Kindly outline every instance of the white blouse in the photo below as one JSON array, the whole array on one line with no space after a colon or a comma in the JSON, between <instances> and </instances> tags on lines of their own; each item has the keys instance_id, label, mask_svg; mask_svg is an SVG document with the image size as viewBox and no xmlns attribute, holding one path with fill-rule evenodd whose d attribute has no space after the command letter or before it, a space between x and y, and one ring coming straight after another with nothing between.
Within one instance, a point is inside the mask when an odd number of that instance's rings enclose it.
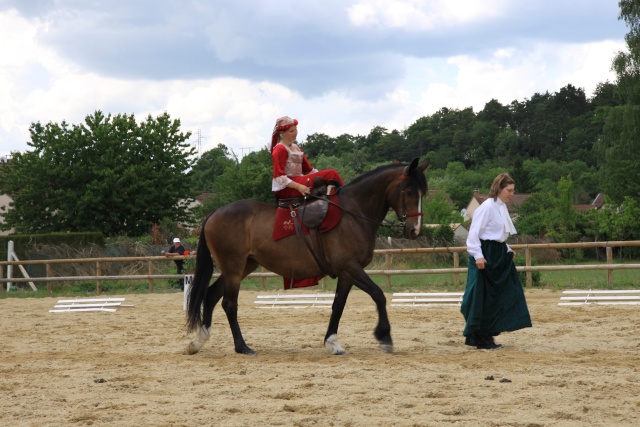
<instances>
[{"instance_id":1,"label":"white blouse","mask_svg":"<svg viewBox=\"0 0 640 427\"><path fill-rule=\"evenodd\" d=\"M498 196L497 200L490 198L484 201L474 212L472 221L467 240L467 252L476 259L485 258L482 252L480 240L492 240L500 242L505 242L511 234L517 234L516 230L508 214L506 206L502 200ZM507 244L507 251L512 251L510 247Z\"/></svg>"}]
</instances>

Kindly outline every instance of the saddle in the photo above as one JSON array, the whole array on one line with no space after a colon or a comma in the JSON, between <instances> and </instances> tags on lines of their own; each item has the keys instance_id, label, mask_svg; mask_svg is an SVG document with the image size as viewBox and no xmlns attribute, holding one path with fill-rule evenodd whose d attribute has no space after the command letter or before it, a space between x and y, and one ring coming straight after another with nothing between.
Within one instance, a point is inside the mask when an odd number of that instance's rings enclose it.
<instances>
[{"instance_id":1,"label":"saddle","mask_svg":"<svg viewBox=\"0 0 640 427\"><path fill-rule=\"evenodd\" d=\"M339 189L340 185L337 181L331 180L326 180L321 177L314 178L314 185L309 196L303 196L291 198L278 199L278 207L282 208L286 208L291 210L298 209L298 216L303 225L310 229L317 229L322 223L326 217L329 206L329 202L328 197L333 188Z\"/></svg>"},{"instance_id":2,"label":"saddle","mask_svg":"<svg viewBox=\"0 0 640 427\"><path fill-rule=\"evenodd\" d=\"M319 227L323 222L326 217L329 207L329 195L335 189L339 189L340 183L333 180L326 180L321 177L315 177L313 183L314 184L309 196L303 196L278 200L278 207L281 208L289 209L295 225L296 235L303 240L320 268L324 275L328 275L332 278L337 277L331 273L325 258L323 246L320 237ZM308 228L311 242L306 239L302 230L302 225ZM297 215L295 211L297 208Z\"/></svg>"}]
</instances>

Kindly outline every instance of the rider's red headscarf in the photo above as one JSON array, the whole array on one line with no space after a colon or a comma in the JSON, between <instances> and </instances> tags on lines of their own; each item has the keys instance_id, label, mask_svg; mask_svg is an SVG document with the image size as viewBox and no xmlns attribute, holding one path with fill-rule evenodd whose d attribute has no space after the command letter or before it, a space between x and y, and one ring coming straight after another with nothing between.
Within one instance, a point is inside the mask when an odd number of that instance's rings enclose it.
<instances>
[{"instance_id":1,"label":"rider's red headscarf","mask_svg":"<svg viewBox=\"0 0 640 427\"><path fill-rule=\"evenodd\" d=\"M274 148L278 143L280 138L279 133L285 131L291 127L297 125L298 121L287 116L284 116L277 119L272 134L271 152Z\"/></svg>"}]
</instances>

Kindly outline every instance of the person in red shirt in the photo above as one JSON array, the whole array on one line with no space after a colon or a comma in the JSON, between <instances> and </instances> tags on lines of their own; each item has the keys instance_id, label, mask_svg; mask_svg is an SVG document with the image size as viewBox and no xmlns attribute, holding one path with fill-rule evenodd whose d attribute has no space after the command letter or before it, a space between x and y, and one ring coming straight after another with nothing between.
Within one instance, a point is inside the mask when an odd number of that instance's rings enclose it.
<instances>
[{"instance_id":1,"label":"person in red shirt","mask_svg":"<svg viewBox=\"0 0 640 427\"><path fill-rule=\"evenodd\" d=\"M277 118L272 135L271 151L273 164L273 172L272 189L277 199L291 198L309 194L315 177L319 176L328 181L333 179L343 185L343 181L336 170L330 169L319 171L312 166L296 142L298 121L287 116Z\"/></svg>"}]
</instances>

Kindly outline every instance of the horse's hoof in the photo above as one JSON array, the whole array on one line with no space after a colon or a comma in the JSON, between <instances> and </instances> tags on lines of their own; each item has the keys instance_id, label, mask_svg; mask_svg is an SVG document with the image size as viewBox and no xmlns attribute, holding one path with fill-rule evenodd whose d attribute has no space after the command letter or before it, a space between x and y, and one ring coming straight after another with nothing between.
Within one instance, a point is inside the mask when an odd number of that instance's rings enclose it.
<instances>
[{"instance_id":1,"label":"horse's hoof","mask_svg":"<svg viewBox=\"0 0 640 427\"><path fill-rule=\"evenodd\" d=\"M332 334L325 342L324 344L326 349L333 355L343 355L347 353L338 341L337 335L336 334Z\"/></svg>"},{"instance_id":2,"label":"horse's hoof","mask_svg":"<svg viewBox=\"0 0 640 427\"><path fill-rule=\"evenodd\" d=\"M236 350L237 353L249 356L255 356L256 354L256 352L252 349L247 346L248 347L246 347L239 349Z\"/></svg>"},{"instance_id":3,"label":"horse's hoof","mask_svg":"<svg viewBox=\"0 0 640 427\"><path fill-rule=\"evenodd\" d=\"M380 346L381 350L385 353L393 353L393 345L391 344L380 344Z\"/></svg>"},{"instance_id":4,"label":"horse's hoof","mask_svg":"<svg viewBox=\"0 0 640 427\"><path fill-rule=\"evenodd\" d=\"M193 341L187 346L186 350L186 354L191 355L198 353L201 347L196 343Z\"/></svg>"}]
</instances>

